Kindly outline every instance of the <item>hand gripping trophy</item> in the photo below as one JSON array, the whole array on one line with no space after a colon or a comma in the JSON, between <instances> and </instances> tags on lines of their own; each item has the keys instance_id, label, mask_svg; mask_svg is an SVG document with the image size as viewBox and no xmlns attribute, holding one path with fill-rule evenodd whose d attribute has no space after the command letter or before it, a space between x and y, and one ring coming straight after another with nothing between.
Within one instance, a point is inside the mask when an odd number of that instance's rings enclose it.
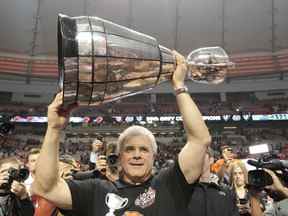
<instances>
[{"instance_id":1,"label":"hand gripping trophy","mask_svg":"<svg viewBox=\"0 0 288 216\"><path fill-rule=\"evenodd\" d=\"M59 76L59 86L63 91L64 96L63 101L64 106L75 103L82 105L90 105L95 106L145 91L171 79L176 66L176 62L171 50L158 44L156 39L147 35L143 34L100 18L88 16L70 17L60 14L58 17L58 54ZM219 47L207 47L195 50L190 53L186 60L189 72L188 78L196 82L211 84L216 84L223 81L228 70L233 64L224 50Z\"/></svg>"}]
</instances>

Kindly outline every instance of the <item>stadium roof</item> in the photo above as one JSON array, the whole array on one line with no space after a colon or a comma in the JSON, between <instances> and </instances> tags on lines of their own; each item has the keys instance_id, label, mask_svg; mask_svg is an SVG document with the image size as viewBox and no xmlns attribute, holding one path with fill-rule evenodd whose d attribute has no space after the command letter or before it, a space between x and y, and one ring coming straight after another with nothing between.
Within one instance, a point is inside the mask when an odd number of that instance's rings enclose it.
<instances>
[{"instance_id":1,"label":"stadium roof","mask_svg":"<svg viewBox=\"0 0 288 216\"><path fill-rule=\"evenodd\" d=\"M17 53L31 55L32 50L36 55L57 55L56 30L57 13L63 13L72 16L88 15L101 17L150 35L156 37L162 45L175 49L185 54L198 47L219 45L225 48L229 53L258 52L273 52L288 48L288 0L282 0L212 0L144 0L140 1L134 0L51 0L0 0L0 9L1 30L0 39L0 52Z\"/></svg>"}]
</instances>

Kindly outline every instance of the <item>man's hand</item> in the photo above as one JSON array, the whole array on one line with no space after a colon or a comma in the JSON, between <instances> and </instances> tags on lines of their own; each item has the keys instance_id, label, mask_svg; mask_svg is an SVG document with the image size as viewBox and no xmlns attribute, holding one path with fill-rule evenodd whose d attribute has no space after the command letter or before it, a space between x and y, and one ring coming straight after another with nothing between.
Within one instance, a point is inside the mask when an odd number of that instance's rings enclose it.
<instances>
[{"instance_id":1,"label":"man's hand","mask_svg":"<svg viewBox=\"0 0 288 216\"><path fill-rule=\"evenodd\" d=\"M250 213L250 211L249 202L246 204L237 204L238 210L239 208L239 213L241 214Z\"/></svg>"},{"instance_id":2,"label":"man's hand","mask_svg":"<svg viewBox=\"0 0 288 216\"><path fill-rule=\"evenodd\" d=\"M28 198L29 196L28 192L24 184L16 181L13 181L11 187L10 191L13 193L22 200Z\"/></svg>"},{"instance_id":3,"label":"man's hand","mask_svg":"<svg viewBox=\"0 0 288 216\"><path fill-rule=\"evenodd\" d=\"M76 105L78 104L73 104L64 109L62 106L63 96L63 92L59 92L56 96L53 101L48 107L48 114L47 112L48 118L48 127L53 128L51 129L56 129L60 130L65 128L69 121L69 118L71 110L78 106Z\"/></svg>"},{"instance_id":4,"label":"man's hand","mask_svg":"<svg viewBox=\"0 0 288 216\"><path fill-rule=\"evenodd\" d=\"M96 161L96 166L97 170L99 170L103 175L107 175L106 174L107 163L106 156L102 155L100 155L98 159Z\"/></svg>"},{"instance_id":5,"label":"man's hand","mask_svg":"<svg viewBox=\"0 0 288 216\"><path fill-rule=\"evenodd\" d=\"M4 171L0 173L0 189L3 185L4 184L8 184L9 176L8 172L6 171L8 170Z\"/></svg>"},{"instance_id":6,"label":"man's hand","mask_svg":"<svg viewBox=\"0 0 288 216\"><path fill-rule=\"evenodd\" d=\"M174 57L175 55L177 67L173 74L172 81L172 82L174 89L181 87L183 87L187 72L187 67L185 58L180 54L176 51L173 51Z\"/></svg>"},{"instance_id":7,"label":"man's hand","mask_svg":"<svg viewBox=\"0 0 288 216\"><path fill-rule=\"evenodd\" d=\"M283 192L285 188L277 176L273 171L268 169L264 169L265 171L266 172L271 176L273 180L273 184L265 187L267 189L269 189L273 191Z\"/></svg>"}]
</instances>

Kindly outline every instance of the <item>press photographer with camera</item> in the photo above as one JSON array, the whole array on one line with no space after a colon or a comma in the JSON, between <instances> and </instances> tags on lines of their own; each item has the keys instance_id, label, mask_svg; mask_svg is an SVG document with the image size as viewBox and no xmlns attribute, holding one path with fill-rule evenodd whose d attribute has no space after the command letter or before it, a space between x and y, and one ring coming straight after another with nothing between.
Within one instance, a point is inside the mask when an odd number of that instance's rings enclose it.
<instances>
[{"instance_id":1,"label":"press photographer with camera","mask_svg":"<svg viewBox=\"0 0 288 216\"><path fill-rule=\"evenodd\" d=\"M98 156L96 160L95 161L95 165L96 165L94 170L73 172L72 177L77 180L94 179L107 179L113 182L119 179L119 170L118 155L116 154L116 150L117 146L116 143L111 143L107 144L105 143L101 143L103 150Z\"/></svg>"},{"instance_id":2,"label":"press photographer with camera","mask_svg":"<svg viewBox=\"0 0 288 216\"><path fill-rule=\"evenodd\" d=\"M0 162L0 216L29 216L34 214L34 208L31 200L30 200L28 192L23 182L26 180L29 175L29 172L27 168L21 168L21 164L14 156L9 158L3 159Z\"/></svg>"},{"instance_id":3,"label":"press photographer with camera","mask_svg":"<svg viewBox=\"0 0 288 216\"><path fill-rule=\"evenodd\" d=\"M274 191L283 195L283 199L277 202L273 202L272 205L269 206L264 213L265 216L283 216L288 215L288 188L284 186L281 182L281 181L273 171L268 169L264 169L265 171L266 172L272 177L273 183L272 185L266 186L266 190L267 189L271 191Z\"/></svg>"},{"instance_id":4,"label":"press photographer with camera","mask_svg":"<svg viewBox=\"0 0 288 216\"><path fill-rule=\"evenodd\" d=\"M89 163L89 170L93 170L95 169L97 165L96 162L98 159L98 158L104 150L104 145L102 141L100 139L96 138L96 140L95 138L91 145L91 149Z\"/></svg>"},{"instance_id":5,"label":"press photographer with camera","mask_svg":"<svg viewBox=\"0 0 288 216\"><path fill-rule=\"evenodd\" d=\"M276 159L270 159L260 158L258 161L254 160L248 160L248 164L255 166L258 169L249 171L248 176L249 181L249 186L255 188L259 191L265 191L267 195L271 201L266 204L265 208L264 216L277 216L288 215L288 161Z\"/></svg>"}]
</instances>

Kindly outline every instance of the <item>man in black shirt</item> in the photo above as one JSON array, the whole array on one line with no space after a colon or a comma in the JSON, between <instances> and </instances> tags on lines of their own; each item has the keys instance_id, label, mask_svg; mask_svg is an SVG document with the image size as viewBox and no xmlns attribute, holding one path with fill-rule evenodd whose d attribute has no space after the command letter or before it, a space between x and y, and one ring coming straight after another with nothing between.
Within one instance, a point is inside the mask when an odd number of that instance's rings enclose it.
<instances>
[{"instance_id":1,"label":"man in black shirt","mask_svg":"<svg viewBox=\"0 0 288 216\"><path fill-rule=\"evenodd\" d=\"M177 67L173 75L172 82L175 92L178 106L183 118L183 122L186 130L187 142L179 154L178 159L173 167L160 171L157 176L152 176L152 167L157 150L157 146L154 135L147 129L139 126L133 126L125 130L119 137L117 146L119 158L120 170L120 180L113 183L106 180L66 181L60 179L58 174L58 157L60 133L68 121L69 114L72 106L65 110L61 107L62 101L62 93L58 94L48 108L48 126L37 165L36 172L36 177L33 188L36 193L53 202L56 206L66 209L73 209L76 215L87 216L98 216L146 215L185 215L187 211L187 207L190 194L189 189L189 185L197 180L201 174L204 156L211 139L209 132L197 107L191 98L184 84L187 69L184 57L174 51L177 62Z\"/></svg>"},{"instance_id":2,"label":"man in black shirt","mask_svg":"<svg viewBox=\"0 0 288 216\"><path fill-rule=\"evenodd\" d=\"M198 216L239 216L238 209L236 203L236 198L234 194L228 186L224 185L219 185L217 179L215 182L215 175L210 172L210 168L214 161L213 150L209 147L205 156L203 170L200 178L198 182L192 185L193 192L189 204L189 215Z\"/></svg>"}]
</instances>

